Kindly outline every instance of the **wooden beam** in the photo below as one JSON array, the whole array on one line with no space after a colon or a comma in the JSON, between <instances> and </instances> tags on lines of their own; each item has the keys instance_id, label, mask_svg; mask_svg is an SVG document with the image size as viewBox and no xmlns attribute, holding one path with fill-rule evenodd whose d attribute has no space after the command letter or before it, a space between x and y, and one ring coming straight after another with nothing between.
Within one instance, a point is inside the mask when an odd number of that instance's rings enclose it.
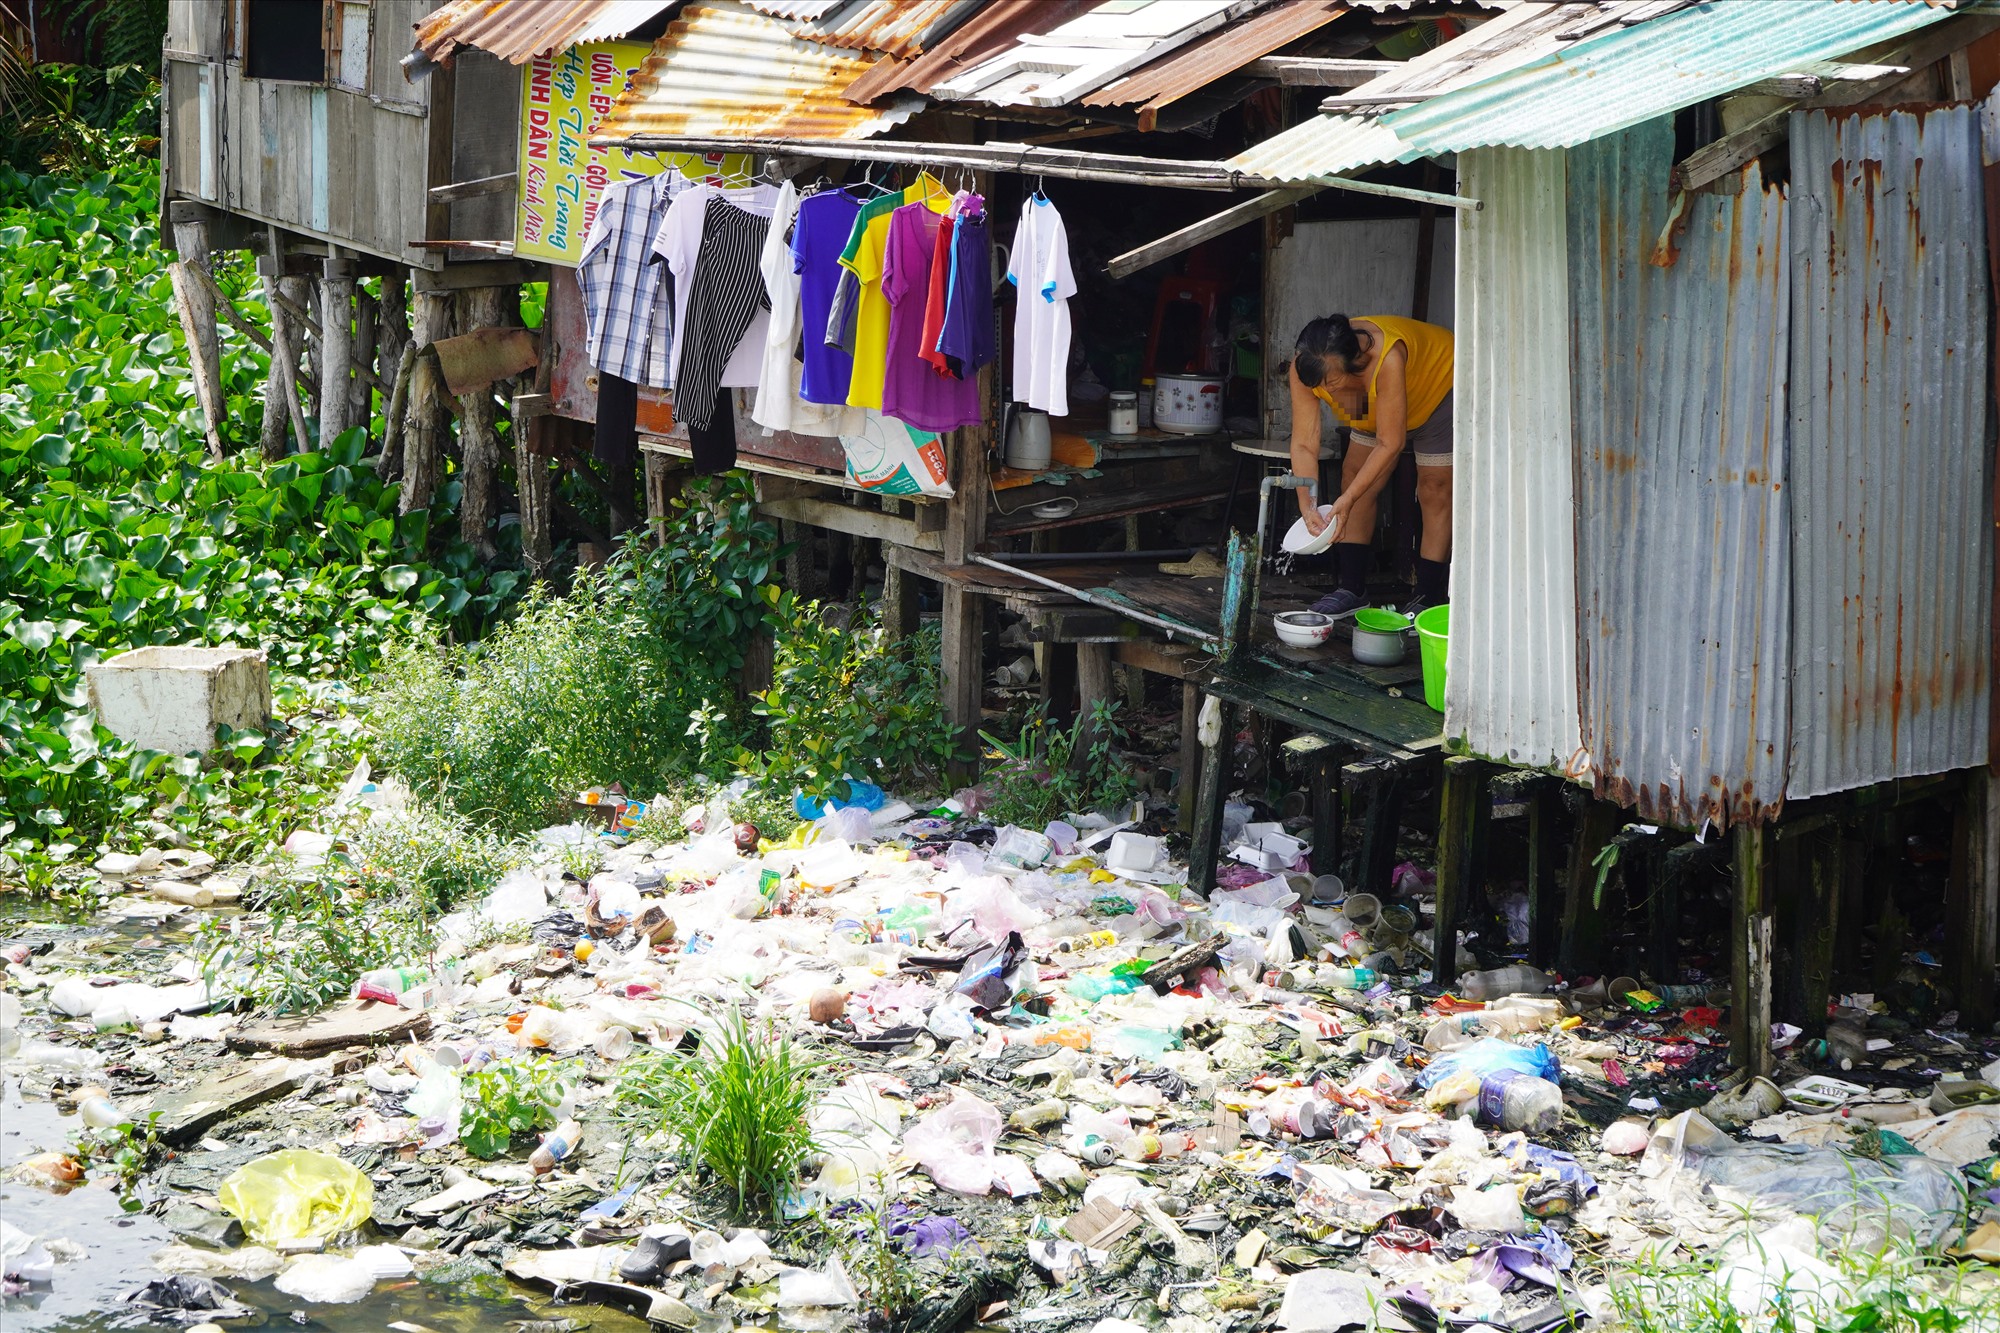
<instances>
[{"instance_id":1,"label":"wooden beam","mask_svg":"<svg viewBox=\"0 0 2000 1333\"><path fill-rule=\"evenodd\" d=\"M1556 826L1561 806L1560 780L1547 776L1531 779L1524 794L1528 810L1528 962L1540 968L1553 964L1561 909Z\"/></svg>"},{"instance_id":2,"label":"wooden beam","mask_svg":"<svg viewBox=\"0 0 2000 1333\"><path fill-rule=\"evenodd\" d=\"M898 545L936 552L942 552L943 543L938 534L921 532L914 520L829 500L810 498L790 498L763 501L758 504L759 511L771 517L790 520L849 535L888 541Z\"/></svg>"},{"instance_id":3,"label":"wooden beam","mask_svg":"<svg viewBox=\"0 0 2000 1333\"><path fill-rule=\"evenodd\" d=\"M1942 21L1880 56L1875 64L1889 72L1871 78L1838 82L1796 106L1785 107L1690 154L1675 167L1672 181L1677 189L1699 190L1738 170L1785 139L1792 110L1830 108L1865 103L1908 76L1908 72L1946 58L1989 33L2000 30L2000 17L1968 14Z\"/></svg>"},{"instance_id":4,"label":"wooden beam","mask_svg":"<svg viewBox=\"0 0 2000 1333\"><path fill-rule=\"evenodd\" d=\"M325 448L353 424L351 387L355 363L352 322L356 285L351 261L333 256L324 261L320 287L322 322L319 344L321 352L320 443Z\"/></svg>"},{"instance_id":5,"label":"wooden beam","mask_svg":"<svg viewBox=\"0 0 2000 1333\"><path fill-rule=\"evenodd\" d=\"M507 285L546 280L550 274L548 265L535 261L501 259L497 260L477 260L454 263L442 270L412 269L412 284L415 291L454 291L466 288Z\"/></svg>"},{"instance_id":6,"label":"wooden beam","mask_svg":"<svg viewBox=\"0 0 2000 1333\"><path fill-rule=\"evenodd\" d=\"M1224 806L1233 775L1232 756L1235 730L1241 716L1237 705L1210 696L1201 708L1220 708L1220 726L1213 746L1205 745L1194 810L1188 882L1191 889L1206 899L1213 891L1217 882L1217 864L1220 856Z\"/></svg>"},{"instance_id":7,"label":"wooden beam","mask_svg":"<svg viewBox=\"0 0 2000 1333\"><path fill-rule=\"evenodd\" d=\"M210 286L193 275L209 265L207 223L197 221L172 223L177 260L170 267L170 276L198 402L204 418L204 429L211 456L219 459L224 452L219 429L224 410L215 305Z\"/></svg>"},{"instance_id":8,"label":"wooden beam","mask_svg":"<svg viewBox=\"0 0 2000 1333\"><path fill-rule=\"evenodd\" d=\"M1438 963L1433 975L1439 983L1449 984L1452 974L1450 961L1456 957L1457 928L1466 907L1476 897L1479 868L1475 865L1474 844L1478 805L1487 799L1487 767L1477 758L1454 756L1445 759L1440 794L1433 956Z\"/></svg>"},{"instance_id":9,"label":"wooden beam","mask_svg":"<svg viewBox=\"0 0 2000 1333\"><path fill-rule=\"evenodd\" d=\"M1268 56L1252 62L1236 71L1238 75L1276 80L1284 86L1317 87L1357 87L1383 74L1402 68L1404 62L1350 58L1318 58L1287 56Z\"/></svg>"},{"instance_id":10,"label":"wooden beam","mask_svg":"<svg viewBox=\"0 0 2000 1333\"><path fill-rule=\"evenodd\" d=\"M1121 280L1157 263L1292 205L1320 191L1320 186L1306 186L1269 191L1116 257L1107 263L1105 270L1110 277Z\"/></svg>"},{"instance_id":11,"label":"wooden beam","mask_svg":"<svg viewBox=\"0 0 2000 1333\"><path fill-rule=\"evenodd\" d=\"M476 179L432 187L426 192L429 204L443 204L515 190L519 178L517 172L506 172Z\"/></svg>"},{"instance_id":12,"label":"wooden beam","mask_svg":"<svg viewBox=\"0 0 2000 1333\"><path fill-rule=\"evenodd\" d=\"M2000 783L1985 766L1968 771L1964 791L1957 805L1953 863L1946 903L1946 972L1961 1011L1961 1024L1969 1030L1984 1031L1994 1022L2000 989L1995 970L2000 967Z\"/></svg>"},{"instance_id":13,"label":"wooden beam","mask_svg":"<svg viewBox=\"0 0 2000 1333\"><path fill-rule=\"evenodd\" d=\"M1734 872L1733 925L1731 933L1732 998L1730 1028L1732 1063L1753 1075L1768 1075L1773 1060L1770 1043L1773 925L1770 903L1771 840L1766 826L1742 824L1734 828Z\"/></svg>"},{"instance_id":14,"label":"wooden beam","mask_svg":"<svg viewBox=\"0 0 2000 1333\"><path fill-rule=\"evenodd\" d=\"M1585 796L1587 804L1572 843L1557 955L1557 968L1566 975L1580 975L1598 971L1601 963L1602 916L1595 895L1597 857L1618 834L1626 814L1616 803Z\"/></svg>"}]
</instances>

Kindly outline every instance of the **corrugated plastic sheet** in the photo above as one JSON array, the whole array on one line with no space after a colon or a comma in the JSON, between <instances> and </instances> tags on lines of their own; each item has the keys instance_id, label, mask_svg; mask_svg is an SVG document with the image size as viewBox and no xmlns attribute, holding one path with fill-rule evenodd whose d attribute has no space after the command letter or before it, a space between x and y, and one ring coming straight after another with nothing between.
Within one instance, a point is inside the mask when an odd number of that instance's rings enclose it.
<instances>
[{"instance_id":1,"label":"corrugated plastic sheet","mask_svg":"<svg viewBox=\"0 0 2000 1333\"><path fill-rule=\"evenodd\" d=\"M1082 106L1107 107L1145 103L1155 110L1201 89L1288 43L1318 30L1347 11L1347 0L1293 0L1261 11L1147 65L1129 75L1080 99Z\"/></svg>"},{"instance_id":2,"label":"corrugated plastic sheet","mask_svg":"<svg viewBox=\"0 0 2000 1333\"><path fill-rule=\"evenodd\" d=\"M1794 551L1791 796L1802 797L1986 762L1991 685L1992 539L1987 406L1989 304L1979 125L1975 109L1959 108L1863 115L1814 112L1792 115L1792 487Z\"/></svg>"},{"instance_id":3,"label":"corrugated plastic sheet","mask_svg":"<svg viewBox=\"0 0 2000 1333\"><path fill-rule=\"evenodd\" d=\"M1385 126L1420 153L1431 154L1492 145L1547 147L1573 146L1811 63L1839 57L1952 17L1954 10L1918 3L1857 3L1853 0L1708 0L1628 28L1607 30L1529 64L1381 117Z\"/></svg>"},{"instance_id":4,"label":"corrugated plastic sheet","mask_svg":"<svg viewBox=\"0 0 2000 1333\"><path fill-rule=\"evenodd\" d=\"M1791 560L1785 451L1789 288L1782 192L1764 189L1754 167L1746 169L1742 193L1694 195L1671 267L1651 263L1667 217L1674 139L1669 118L1570 150L1568 237L1576 366L1572 394L1576 444L1578 641L1583 730L1598 792L1651 820L1687 827L1769 819L1783 805L1787 775Z\"/></svg>"},{"instance_id":5,"label":"corrugated plastic sheet","mask_svg":"<svg viewBox=\"0 0 2000 1333\"><path fill-rule=\"evenodd\" d=\"M1097 0L990 0L976 13L946 36L931 43L923 55L910 60L884 59L844 91L847 99L866 104L900 91L927 93L934 84L955 77L1012 45L1022 34L1046 32L1093 8Z\"/></svg>"},{"instance_id":6,"label":"corrugated plastic sheet","mask_svg":"<svg viewBox=\"0 0 2000 1333\"><path fill-rule=\"evenodd\" d=\"M797 35L842 48L872 51L899 58L910 58L922 53L934 33L945 34L976 9L980 0L864 0L858 5L830 11L801 26Z\"/></svg>"},{"instance_id":7,"label":"corrugated plastic sheet","mask_svg":"<svg viewBox=\"0 0 2000 1333\"><path fill-rule=\"evenodd\" d=\"M669 7L671 0L451 0L416 24L416 48L432 60L443 61L459 45L471 45L518 66L545 52L561 50L576 44L619 37L636 29Z\"/></svg>"},{"instance_id":8,"label":"corrugated plastic sheet","mask_svg":"<svg viewBox=\"0 0 2000 1333\"><path fill-rule=\"evenodd\" d=\"M626 93L606 116L597 134L614 139L640 134L702 138L858 139L877 134L908 118L914 105L876 111L848 102L839 93L869 68L869 61L794 36L783 24L732 0L689 5L656 44Z\"/></svg>"},{"instance_id":9,"label":"corrugated plastic sheet","mask_svg":"<svg viewBox=\"0 0 2000 1333\"><path fill-rule=\"evenodd\" d=\"M1459 216L1455 387L1454 550L1445 733L1481 755L1526 767L1563 767L1580 747L1576 651L1576 562L1571 415L1571 343L1563 152L1485 148L1459 157L1460 188L1484 201L1484 209Z\"/></svg>"}]
</instances>

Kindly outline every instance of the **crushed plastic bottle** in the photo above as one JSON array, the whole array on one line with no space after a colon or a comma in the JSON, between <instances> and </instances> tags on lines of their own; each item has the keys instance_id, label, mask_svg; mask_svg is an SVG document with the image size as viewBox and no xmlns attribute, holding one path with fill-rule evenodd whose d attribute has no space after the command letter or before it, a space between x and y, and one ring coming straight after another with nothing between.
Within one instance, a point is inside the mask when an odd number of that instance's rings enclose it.
<instances>
[{"instance_id":1,"label":"crushed plastic bottle","mask_svg":"<svg viewBox=\"0 0 2000 1333\"><path fill-rule=\"evenodd\" d=\"M1556 983L1556 978L1551 974L1523 963L1502 968L1468 973L1460 977L1457 984L1457 993L1466 999L1489 1000L1516 994L1540 994Z\"/></svg>"},{"instance_id":2,"label":"crushed plastic bottle","mask_svg":"<svg viewBox=\"0 0 2000 1333\"><path fill-rule=\"evenodd\" d=\"M573 1119L565 1119L555 1130L548 1134L530 1156L529 1162L536 1175L545 1175L554 1170L555 1166L573 1153L580 1142L582 1131L581 1125Z\"/></svg>"}]
</instances>

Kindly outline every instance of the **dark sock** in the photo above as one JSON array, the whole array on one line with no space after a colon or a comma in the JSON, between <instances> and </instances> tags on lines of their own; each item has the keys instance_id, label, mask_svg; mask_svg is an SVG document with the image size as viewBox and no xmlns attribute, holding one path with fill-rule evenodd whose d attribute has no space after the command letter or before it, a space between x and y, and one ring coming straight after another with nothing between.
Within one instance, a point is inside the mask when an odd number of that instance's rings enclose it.
<instances>
[{"instance_id":1,"label":"dark sock","mask_svg":"<svg viewBox=\"0 0 2000 1333\"><path fill-rule=\"evenodd\" d=\"M1371 551L1370 545L1365 543L1336 543L1332 548L1337 564L1337 586L1358 594L1365 594L1369 559Z\"/></svg>"},{"instance_id":2,"label":"dark sock","mask_svg":"<svg viewBox=\"0 0 2000 1333\"><path fill-rule=\"evenodd\" d=\"M1431 604L1441 604L1447 601L1450 561L1440 561L1418 558L1416 573L1416 594Z\"/></svg>"}]
</instances>

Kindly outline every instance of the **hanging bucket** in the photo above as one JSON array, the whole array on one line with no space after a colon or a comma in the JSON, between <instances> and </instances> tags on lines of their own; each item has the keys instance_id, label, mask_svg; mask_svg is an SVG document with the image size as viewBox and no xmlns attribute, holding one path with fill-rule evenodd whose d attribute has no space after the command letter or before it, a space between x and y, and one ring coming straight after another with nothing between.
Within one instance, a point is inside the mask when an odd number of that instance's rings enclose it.
<instances>
[{"instance_id":1,"label":"hanging bucket","mask_svg":"<svg viewBox=\"0 0 2000 1333\"><path fill-rule=\"evenodd\" d=\"M1419 642L1425 701L1431 709L1442 712L1445 706L1446 662L1449 631L1449 605L1441 605L1426 609L1417 616L1415 621Z\"/></svg>"}]
</instances>

